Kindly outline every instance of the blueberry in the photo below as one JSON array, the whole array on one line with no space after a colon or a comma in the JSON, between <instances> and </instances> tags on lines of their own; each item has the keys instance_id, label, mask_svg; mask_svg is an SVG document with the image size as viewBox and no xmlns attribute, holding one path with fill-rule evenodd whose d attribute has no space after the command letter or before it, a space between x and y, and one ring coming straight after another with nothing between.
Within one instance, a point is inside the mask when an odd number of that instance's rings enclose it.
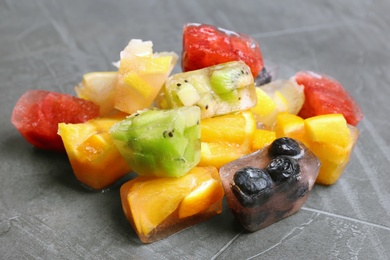
<instances>
[{"instance_id":1,"label":"blueberry","mask_svg":"<svg viewBox=\"0 0 390 260\"><path fill-rule=\"evenodd\" d=\"M270 161L265 170L266 170L274 182L285 181L283 180L289 179L293 177L298 177L298 176L300 172L300 168L299 164L296 159L293 158L288 156L278 156Z\"/></svg>"},{"instance_id":2,"label":"blueberry","mask_svg":"<svg viewBox=\"0 0 390 260\"><path fill-rule=\"evenodd\" d=\"M266 71L265 66L259 73L257 77L253 80L255 81L255 86L259 87L260 86L270 83L272 79L272 77L270 73Z\"/></svg>"},{"instance_id":3,"label":"blueberry","mask_svg":"<svg viewBox=\"0 0 390 260\"><path fill-rule=\"evenodd\" d=\"M272 142L268 149L268 153L271 158L274 158L278 156L283 155L289 156L298 157L302 154L303 150L299 143L295 140L291 138L287 137L283 137L277 139Z\"/></svg>"},{"instance_id":4,"label":"blueberry","mask_svg":"<svg viewBox=\"0 0 390 260\"><path fill-rule=\"evenodd\" d=\"M234 174L233 181L232 190L234 194L240 203L245 207L254 207L260 205L268 200L268 199L272 194L272 187L273 183L271 178L268 173L261 169L253 167L248 166L240 169Z\"/></svg>"}]
</instances>

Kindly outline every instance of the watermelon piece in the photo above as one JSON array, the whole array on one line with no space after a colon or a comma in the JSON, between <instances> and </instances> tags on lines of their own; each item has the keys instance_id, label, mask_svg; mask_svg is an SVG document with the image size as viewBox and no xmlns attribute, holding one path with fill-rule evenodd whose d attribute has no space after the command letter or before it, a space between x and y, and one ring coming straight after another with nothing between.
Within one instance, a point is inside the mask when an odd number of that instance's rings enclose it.
<instances>
[{"instance_id":1,"label":"watermelon piece","mask_svg":"<svg viewBox=\"0 0 390 260\"><path fill-rule=\"evenodd\" d=\"M356 126L363 117L364 115L358 104L342 85L336 80L326 75L307 71L302 71L295 74L295 79L298 84L304 86L305 101L298 115L303 118L307 118L319 115L330 114L342 114L350 125Z\"/></svg>"},{"instance_id":2,"label":"watermelon piece","mask_svg":"<svg viewBox=\"0 0 390 260\"><path fill-rule=\"evenodd\" d=\"M246 63L250 68L254 78L257 76L264 66L262 55L258 42L249 36L244 34L238 33L224 29L205 24L196 24L192 23L184 26L183 34L182 67L183 71L188 71L200 69L211 66L232 61L236 61L240 60Z\"/></svg>"},{"instance_id":3,"label":"watermelon piece","mask_svg":"<svg viewBox=\"0 0 390 260\"><path fill-rule=\"evenodd\" d=\"M11 118L11 122L27 141L37 148L65 153L65 149L61 138L57 133L59 123L82 123L99 116L99 107L92 102L66 94L41 90L29 90L23 94L14 107Z\"/></svg>"}]
</instances>

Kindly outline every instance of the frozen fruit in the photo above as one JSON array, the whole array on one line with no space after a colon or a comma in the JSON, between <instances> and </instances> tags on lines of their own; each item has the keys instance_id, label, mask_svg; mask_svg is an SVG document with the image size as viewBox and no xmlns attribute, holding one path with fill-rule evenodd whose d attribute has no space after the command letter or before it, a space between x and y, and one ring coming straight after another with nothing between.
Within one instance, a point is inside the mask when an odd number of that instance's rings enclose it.
<instances>
[{"instance_id":1,"label":"frozen fruit","mask_svg":"<svg viewBox=\"0 0 390 260\"><path fill-rule=\"evenodd\" d=\"M238 33L210 25L190 23L184 26L183 33L182 67L184 71L188 71L200 69L211 66L232 61L236 61L240 60L246 63L250 67L253 77L256 77L263 68L263 60L259 45L254 39L247 35Z\"/></svg>"},{"instance_id":2,"label":"frozen fruit","mask_svg":"<svg viewBox=\"0 0 390 260\"><path fill-rule=\"evenodd\" d=\"M193 106L191 107L182 107L168 110L148 109L137 112L111 127L110 132L115 144L120 152L129 164L130 168L139 175L147 176L174 177L182 176L199 163L200 159L200 111L199 107Z\"/></svg>"},{"instance_id":3,"label":"frozen fruit","mask_svg":"<svg viewBox=\"0 0 390 260\"><path fill-rule=\"evenodd\" d=\"M184 106L190 106L195 105L201 107L201 117L206 118L230 113L245 110L255 106L256 102L256 96L254 82L248 66L244 63L240 61L234 61L198 70L175 74L169 77L165 83L160 94L156 100L156 106L163 108L172 108Z\"/></svg>"},{"instance_id":4,"label":"frozen fruit","mask_svg":"<svg viewBox=\"0 0 390 260\"><path fill-rule=\"evenodd\" d=\"M268 173L261 169L253 167L248 166L240 169L234 175L233 180L232 191L235 196L240 202L243 206L248 207L254 207L265 202L272 195L273 191L273 185L272 180Z\"/></svg>"},{"instance_id":5,"label":"frozen fruit","mask_svg":"<svg viewBox=\"0 0 390 260\"><path fill-rule=\"evenodd\" d=\"M350 156L357 141L359 134L357 127L347 124L346 119L340 114L326 114L305 119L305 130L308 141L307 142L310 148L319 158L322 164L317 180L317 183L327 185L334 184L340 177L345 168L349 162Z\"/></svg>"},{"instance_id":6,"label":"frozen fruit","mask_svg":"<svg viewBox=\"0 0 390 260\"><path fill-rule=\"evenodd\" d=\"M152 105L153 101L172 70L177 61L178 57L175 53L169 52L153 53L152 42L132 39L120 55L118 74L115 98L115 108L126 113L131 114L141 109L148 108Z\"/></svg>"},{"instance_id":7,"label":"frozen fruit","mask_svg":"<svg viewBox=\"0 0 390 260\"><path fill-rule=\"evenodd\" d=\"M269 154L269 146L248 155L240 158L225 165L220 168L220 174L227 199L228 205L235 217L242 226L249 231L256 231L272 224L298 211L306 201L318 175L320 163L317 157L305 146L302 143L298 143L303 151L300 156L290 156L282 155L272 158ZM244 182L253 179L255 183L252 185L256 188L251 188L251 184L245 184L247 190L260 192L257 196L256 193L237 199L241 195L237 191L237 185L234 177L242 171L245 172L248 167L257 169L250 172L255 176L261 176L256 178L244 178ZM272 185L268 184L269 180L267 174L272 180ZM262 194L263 189L259 188L264 186L267 191ZM256 182L260 178L262 183L261 185ZM249 202L247 200L253 198L253 201ZM270 185L272 190L268 191Z\"/></svg>"},{"instance_id":8,"label":"frozen fruit","mask_svg":"<svg viewBox=\"0 0 390 260\"><path fill-rule=\"evenodd\" d=\"M175 233L185 228L197 224L222 212L222 200L224 193L220 178L217 169L213 167L195 167L187 174L181 177L176 178L160 177L151 177L139 176L121 186L120 193L123 210L125 215L142 242L149 243L162 239Z\"/></svg>"},{"instance_id":9,"label":"frozen fruit","mask_svg":"<svg viewBox=\"0 0 390 260\"><path fill-rule=\"evenodd\" d=\"M199 165L204 166L214 166L218 168L227 163L251 152L254 135L256 128L256 123L251 111L247 110L247 111L238 112L210 118L203 119L200 121L201 131L201 159Z\"/></svg>"},{"instance_id":10,"label":"frozen fruit","mask_svg":"<svg viewBox=\"0 0 390 260\"><path fill-rule=\"evenodd\" d=\"M274 128L275 134L278 138L286 136L300 141L307 145L307 139L305 131L305 123L304 119L294 114L286 113L281 113L277 115L275 124Z\"/></svg>"},{"instance_id":11,"label":"frozen fruit","mask_svg":"<svg viewBox=\"0 0 390 260\"><path fill-rule=\"evenodd\" d=\"M265 128L272 129L275 119L279 111L275 102L272 97L267 94L262 88L256 87L255 92L256 90L256 96L257 102L255 106L251 109L254 114L255 117L257 122L258 122L259 128Z\"/></svg>"},{"instance_id":12,"label":"frozen fruit","mask_svg":"<svg viewBox=\"0 0 390 260\"><path fill-rule=\"evenodd\" d=\"M96 104L100 107L100 116L108 116L113 114L118 111L116 111L114 105L115 98L116 92L117 74L116 70L111 72L91 72L83 75L83 81L74 87L78 97L84 99L89 100Z\"/></svg>"},{"instance_id":13,"label":"frozen fruit","mask_svg":"<svg viewBox=\"0 0 390 260\"><path fill-rule=\"evenodd\" d=\"M285 137L281 137L272 142L272 143L269 147L269 154L272 158L276 157L280 155L295 156L299 156L302 152L302 148L299 143L295 140L291 138Z\"/></svg>"},{"instance_id":14,"label":"frozen fruit","mask_svg":"<svg viewBox=\"0 0 390 260\"><path fill-rule=\"evenodd\" d=\"M76 178L83 184L95 190L100 190L108 187L113 184L126 174L130 172L130 168L118 150L110 136L109 130L112 125L121 121L124 117L113 117L109 118L101 118L89 120L88 122L76 124L72 124L60 123L58 133L61 137L65 146L67 154Z\"/></svg>"},{"instance_id":15,"label":"frozen fruit","mask_svg":"<svg viewBox=\"0 0 390 260\"><path fill-rule=\"evenodd\" d=\"M297 114L301 109L305 99L303 87L299 85L293 80L276 80L257 88L256 87L256 92L258 101L256 105L252 110L255 114L256 119L259 123L264 125L267 129L272 129L275 123L277 115L280 113L285 112L292 114Z\"/></svg>"},{"instance_id":16,"label":"frozen fruit","mask_svg":"<svg viewBox=\"0 0 390 260\"><path fill-rule=\"evenodd\" d=\"M252 147L252 151L255 151L260 149L270 144L276 139L276 135L274 131L270 130L260 129L256 129L254 135L254 137Z\"/></svg>"},{"instance_id":17,"label":"frozen fruit","mask_svg":"<svg viewBox=\"0 0 390 260\"><path fill-rule=\"evenodd\" d=\"M253 140L253 135L256 128L255 120L251 111L247 110L248 111L243 111L210 118L203 119L200 121L201 131L201 142L224 142L237 144L241 146L245 146L245 150L250 150L250 147Z\"/></svg>"},{"instance_id":18,"label":"frozen fruit","mask_svg":"<svg viewBox=\"0 0 390 260\"><path fill-rule=\"evenodd\" d=\"M341 84L340 82L326 75L307 71L297 72L294 78L298 84L304 86L305 101L299 115L304 118L308 118L314 116L333 113L337 114L342 113L349 124L356 126L363 117L363 112L355 100Z\"/></svg>"},{"instance_id":19,"label":"frozen fruit","mask_svg":"<svg viewBox=\"0 0 390 260\"><path fill-rule=\"evenodd\" d=\"M203 141L201 144L201 159L198 166L213 166L219 169L223 165L236 159L248 154L248 150L243 150L239 145L230 143L226 143L212 142L208 143Z\"/></svg>"},{"instance_id":20,"label":"frozen fruit","mask_svg":"<svg viewBox=\"0 0 390 260\"><path fill-rule=\"evenodd\" d=\"M294 138L305 144L319 159L322 165L316 182L320 184L329 185L333 184L338 180L348 163L351 154L359 136L359 132L357 128L348 124L346 120L342 114L330 114L315 116L305 119L295 115L284 113L277 116L277 121L275 127L275 133L277 138L284 137Z\"/></svg>"},{"instance_id":21,"label":"frozen fruit","mask_svg":"<svg viewBox=\"0 0 390 260\"><path fill-rule=\"evenodd\" d=\"M208 171L209 171L213 178L208 178L204 180L198 180L198 185L181 201L178 214L180 218L184 218L192 216L205 211L212 205L221 201L224 196L224 193L217 169L212 167L207 167ZM200 166L191 171L202 169Z\"/></svg>"},{"instance_id":22,"label":"frozen fruit","mask_svg":"<svg viewBox=\"0 0 390 260\"><path fill-rule=\"evenodd\" d=\"M274 182L278 182L287 179L299 176L300 171L300 167L296 159L292 158L288 156L278 156L274 158L273 158L266 167L266 170L269 174Z\"/></svg>"},{"instance_id":23,"label":"frozen fruit","mask_svg":"<svg viewBox=\"0 0 390 260\"><path fill-rule=\"evenodd\" d=\"M29 90L22 95L14 107L11 118L11 122L27 141L38 148L60 152L65 152L65 148L60 136L57 135L58 127L58 123L80 123L99 116L99 106L89 101L66 94L42 90Z\"/></svg>"},{"instance_id":24,"label":"frozen fruit","mask_svg":"<svg viewBox=\"0 0 390 260\"><path fill-rule=\"evenodd\" d=\"M324 115L321 115L309 118L305 120L305 132L309 139L314 142L325 143L329 143L343 147L350 144L351 140L350 131L347 124L346 120L342 114L328 114Z\"/></svg>"}]
</instances>

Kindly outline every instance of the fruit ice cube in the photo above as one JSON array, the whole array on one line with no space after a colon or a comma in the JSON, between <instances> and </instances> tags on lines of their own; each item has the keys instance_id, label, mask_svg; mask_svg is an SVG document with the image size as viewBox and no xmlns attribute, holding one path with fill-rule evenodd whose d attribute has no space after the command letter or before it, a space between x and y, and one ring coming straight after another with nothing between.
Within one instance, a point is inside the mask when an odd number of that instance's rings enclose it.
<instances>
[{"instance_id":1,"label":"fruit ice cube","mask_svg":"<svg viewBox=\"0 0 390 260\"><path fill-rule=\"evenodd\" d=\"M178 177L185 174L199 163L200 159L200 149L201 145L200 136L200 111L199 107L194 106L190 107L184 107L168 110L148 109L137 112L111 127L110 132L116 146L128 163L131 169L139 175L146 176L173 177Z\"/></svg>"},{"instance_id":2,"label":"fruit ice cube","mask_svg":"<svg viewBox=\"0 0 390 260\"><path fill-rule=\"evenodd\" d=\"M320 163L318 159L308 148L298 141L290 138L278 138L269 145L251 154L236 160L221 167L219 172L221 177L227 200L230 209L237 220L247 230L253 232L259 230L293 214L299 210L306 201L318 175L320 167Z\"/></svg>"},{"instance_id":3,"label":"fruit ice cube","mask_svg":"<svg viewBox=\"0 0 390 260\"><path fill-rule=\"evenodd\" d=\"M275 123L277 115L280 113L285 112L293 114L298 114L303 104L305 99L303 87L299 85L293 80L276 80L269 83L256 88L257 102L256 106L252 110L254 113L258 124L262 125L268 129L272 129Z\"/></svg>"},{"instance_id":4,"label":"fruit ice cube","mask_svg":"<svg viewBox=\"0 0 390 260\"><path fill-rule=\"evenodd\" d=\"M286 113L278 114L275 129L276 137L288 137L293 138L302 142L318 157L321 163L320 171L317 178L316 183L326 185L334 184L338 180L348 163L354 147L358 139L359 131L357 127L347 124L346 120L342 114L333 114L319 115L304 119L296 115Z\"/></svg>"},{"instance_id":5,"label":"fruit ice cube","mask_svg":"<svg viewBox=\"0 0 390 260\"><path fill-rule=\"evenodd\" d=\"M120 58L117 81L115 92L115 108L125 113L132 114L138 110L150 107L159 91L178 60L178 55L173 52L153 52L151 41L144 41L136 39L132 39L126 47L120 54Z\"/></svg>"},{"instance_id":6,"label":"fruit ice cube","mask_svg":"<svg viewBox=\"0 0 390 260\"><path fill-rule=\"evenodd\" d=\"M116 86L118 74L117 71L107 71L103 72L91 72L83 75L83 80L79 84L74 87L78 97L84 99L89 100L96 104L100 107L100 116L102 117L111 115L116 113L117 111L114 106L116 91Z\"/></svg>"},{"instance_id":7,"label":"fruit ice cube","mask_svg":"<svg viewBox=\"0 0 390 260\"><path fill-rule=\"evenodd\" d=\"M247 111L243 111L210 118L202 119L200 123L201 129L201 159L199 165L204 166L214 166L218 168L225 164L242 156L249 154L252 150L252 145L256 128L256 122L252 112L248 109Z\"/></svg>"},{"instance_id":8,"label":"fruit ice cube","mask_svg":"<svg viewBox=\"0 0 390 260\"><path fill-rule=\"evenodd\" d=\"M189 23L184 26L183 33L183 38L182 65L183 71L188 71L200 69L222 63L240 60L246 63L251 69L252 76L255 78L264 67L262 55L258 42L248 35L243 34L206 24Z\"/></svg>"},{"instance_id":9,"label":"fruit ice cube","mask_svg":"<svg viewBox=\"0 0 390 260\"><path fill-rule=\"evenodd\" d=\"M149 177L141 176L125 183L120 189L120 193L123 210L125 215L142 242L149 243L165 238L183 229L206 220L222 212L222 201L224 192L218 171L215 167L194 167L189 173L181 177L176 178L160 177Z\"/></svg>"},{"instance_id":10,"label":"fruit ice cube","mask_svg":"<svg viewBox=\"0 0 390 260\"><path fill-rule=\"evenodd\" d=\"M364 113L358 104L347 90L342 86L340 82L327 75L308 71L302 71L295 74L294 78L298 84L304 86L305 101L299 114L304 119L315 116L334 113L338 114L339 113L343 114L349 124L355 126L362 120Z\"/></svg>"},{"instance_id":11,"label":"fruit ice cube","mask_svg":"<svg viewBox=\"0 0 390 260\"><path fill-rule=\"evenodd\" d=\"M61 137L63 142L70 162L75 176L79 182L93 190L98 190L107 189L121 178L131 171L127 163L119 152L110 136L109 131L110 127L114 124L119 122L124 118L111 116L113 117L99 118L90 120L84 123L74 124L59 123L58 128L58 133Z\"/></svg>"},{"instance_id":12,"label":"fruit ice cube","mask_svg":"<svg viewBox=\"0 0 390 260\"><path fill-rule=\"evenodd\" d=\"M169 77L166 81L160 93L155 101L156 105L161 108L173 108L185 106L197 106L201 108L201 115L202 119L244 110L254 107L256 104L256 96L254 80L249 68L243 61L233 61L197 70L175 74Z\"/></svg>"},{"instance_id":13,"label":"fruit ice cube","mask_svg":"<svg viewBox=\"0 0 390 260\"><path fill-rule=\"evenodd\" d=\"M59 123L82 123L99 116L99 106L90 101L79 98L66 94L43 90L29 90L22 95L14 107L11 118L11 122L15 127L27 141L37 148L59 152L65 152L65 148L60 136L57 133Z\"/></svg>"},{"instance_id":14,"label":"fruit ice cube","mask_svg":"<svg viewBox=\"0 0 390 260\"><path fill-rule=\"evenodd\" d=\"M351 125L348 125L349 133L349 140L350 140L346 146L341 146L334 143L318 142L314 142L310 140L308 144L310 148L316 155L321 161L321 168L316 181L317 184L327 185L331 185L337 182L340 177L344 171L350 160L350 157L357 142L359 135L359 129Z\"/></svg>"}]
</instances>

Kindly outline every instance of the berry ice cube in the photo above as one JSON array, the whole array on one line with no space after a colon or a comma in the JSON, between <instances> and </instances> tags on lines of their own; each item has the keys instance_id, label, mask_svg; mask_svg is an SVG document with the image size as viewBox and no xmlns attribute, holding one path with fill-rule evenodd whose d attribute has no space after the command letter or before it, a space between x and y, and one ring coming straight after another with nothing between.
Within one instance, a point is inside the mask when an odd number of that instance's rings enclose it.
<instances>
[{"instance_id":1,"label":"berry ice cube","mask_svg":"<svg viewBox=\"0 0 390 260\"><path fill-rule=\"evenodd\" d=\"M266 227L297 212L306 201L318 175L320 167L320 162L316 156L305 146L300 142L290 138L278 138L268 146L244 157L242 157L221 167L219 172L221 177L227 200L228 205L233 214L240 224L247 230L253 232Z\"/></svg>"}]
</instances>

